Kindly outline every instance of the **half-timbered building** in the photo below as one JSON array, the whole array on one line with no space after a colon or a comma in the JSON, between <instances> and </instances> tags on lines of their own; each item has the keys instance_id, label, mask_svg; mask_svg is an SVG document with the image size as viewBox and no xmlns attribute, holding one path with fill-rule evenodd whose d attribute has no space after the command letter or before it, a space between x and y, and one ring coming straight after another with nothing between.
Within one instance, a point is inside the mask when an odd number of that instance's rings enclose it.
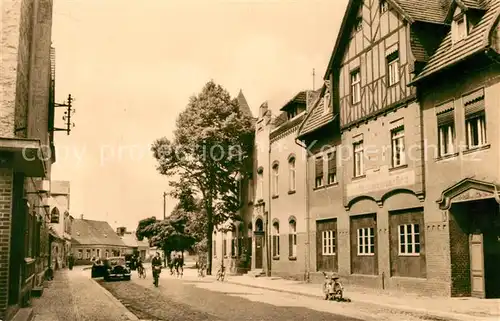
<instances>
[{"instance_id":1,"label":"half-timbered building","mask_svg":"<svg viewBox=\"0 0 500 321\"><path fill-rule=\"evenodd\" d=\"M346 213L338 219L335 243L338 250L337 267L332 268L352 282L374 287L420 289L427 284L438 292L442 284L427 282L426 256L440 254L431 252L425 246L423 199L424 193L421 115L415 88L409 86L413 72L419 65L413 53L412 33L414 29L425 29L428 24L438 24L434 15L421 15L422 11L440 13L439 1L424 1L419 4L414 1L354 0L349 2L324 79L332 84L333 110L338 112L339 129L341 133L340 164L342 175L341 203Z\"/></svg>"},{"instance_id":2,"label":"half-timbered building","mask_svg":"<svg viewBox=\"0 0 500 321\"><path fill-rule=\"evenodd\" d=\"M423 65L412 83L417 90L422 109L426 156L425 175L425 188L426 192L425 211L426 254L428 270L427 278L444 280L443 291L454 296L500 297L500 280L498 269L500 258L500 219L498 190L500 186L499 141L500 133L497 125L500 120L500 27L499 23L500 1L453 0L448 7L442 21L447 26L437 49L423 41L426 34L421 34L414 40L420 42L423 50L432 54L422 58Z\"/></svg>"}]
</instances>

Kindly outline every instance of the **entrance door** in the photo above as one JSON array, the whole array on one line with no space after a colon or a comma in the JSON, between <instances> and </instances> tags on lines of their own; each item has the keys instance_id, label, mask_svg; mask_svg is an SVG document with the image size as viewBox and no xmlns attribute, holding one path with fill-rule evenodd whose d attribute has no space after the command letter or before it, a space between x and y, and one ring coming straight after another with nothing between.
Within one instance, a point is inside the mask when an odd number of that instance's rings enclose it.
<instances>
[{"instance_id":1,"label":"entrance door","mask_svg":"<svg viewBox=\"0 0 500 321\"><path fill-rule=\"evenodd\" d=\"M255 238L255 268L258 269L262 269L263 267L263 235L257 235L256 233Z\"/></svg>"},{"instance_id":2,"label":"entrance door","mask_svg":"<svg viewBox=\"0 0 500 321\"><path fill-rule=\"evenodd\" d=\"M485 298L484 256L483 243L483 235L480 231L476 231L471 234L469 238L470 250L470 259L471 281L471 297Z\"/></svg>"}]
</instances>

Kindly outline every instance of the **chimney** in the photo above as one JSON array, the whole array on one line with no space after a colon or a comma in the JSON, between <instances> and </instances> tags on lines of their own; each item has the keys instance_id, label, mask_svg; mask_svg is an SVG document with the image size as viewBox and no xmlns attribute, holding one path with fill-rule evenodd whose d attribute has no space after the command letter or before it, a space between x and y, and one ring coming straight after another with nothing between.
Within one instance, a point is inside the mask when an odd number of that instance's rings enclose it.
<instances>
[{"instance_id":1,"label":"chimney","mask_svg":"<svg viewBox=\"0 0 500 321\"><path fill-rule=\"evenodd\" d=\"M119 236L123 236L126 232L126 227L118 227L116 230L117 235Z\"/></svg>"}]
</instances>

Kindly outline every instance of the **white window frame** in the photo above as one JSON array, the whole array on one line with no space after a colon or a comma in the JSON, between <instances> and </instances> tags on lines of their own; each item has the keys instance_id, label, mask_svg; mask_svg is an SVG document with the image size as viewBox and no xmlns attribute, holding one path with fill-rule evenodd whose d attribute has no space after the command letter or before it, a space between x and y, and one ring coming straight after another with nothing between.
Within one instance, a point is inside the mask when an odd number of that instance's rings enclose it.
<instances>
[{"instance_id":1,"label":"white window frame","mask_svg":"<svg viewBox=\"0 0 500 321\"><path fill-rule=\"evenodd\" d=\"M109 256L109 250L106 250L105 253L105 258L108 258Z\"/></svg>"},{"instance_id":2,"label":"white window frame","mask_svg":"<svg viewBox=\"0 0 500 321\"><path fill-rule=\"evenodd\" d=\"M353 71L352 71L350 75L351 79L351 98L352 104L357 104L361 102L361 75L360 70L359 68Z\"/></svg>"},{"instance_id":3,"label":"white window frame","mask_svg":"<svg viewBox=\"0 0 500 321\"><path fill-rule=\"evenodd\" d=\"M371 227L366 227L362 228L357 228L357 256L373 256L375 253L375 228ZM372 249L373 246L373 251Z\"/></svg>"},{"instance_id":4,"label":"white window frame","mask_svg":"<svg viewBox=\"0 0 500 321\"><path fill-rule=\"evenodd\" d=\"M454 19L452 27L453 32L452 33L454 42L458 42L464 39L468 34L468 30L467 19L465 14L462 14Z\"/></svg>"},{"instance_id":5,"label":"white window frame","mask_svg":"<svg viewBox=\"0 0 500 321\"><path fill-rule=\"evenodd\" d=\"M361 141L356 142L353 144L354 156L354 177L360 177L364 175L364 153L363 140L359 140Z\"/></svg>"},{"instance_id":6,"label":"white window frame","mask_svg":"<svg viewBox=\"0 0 500 321\"><path fill-rule=\"evenodd\" d=\"M421 248L420 233L420 227L418 233L415 232L415 226L419 226L419 224L402 224L398 226L398 252L399 256L419 256ZM415 241L416 236L417 234L420 242ZM404 237L404 242L401 242L401 237ZM417 252L416 248L417 244L419 248ZM404 250L402 252L401 247L404 246ZM408 247L412 248L409 251ZM407 240L409 236L410 240Z\"/></svg>"},{"instance_id":7,"label":"white window frame","mask_svg":"<svg viewBox=\"0 0 500 321\"><path fill-rule=\"evenodd\" d=\"M334 155L336 155L336 151L332 151L328 153L327 154L327 185L335 184L338 182L337 177L337 167L335 168L335 172L331 173L330 170L330 158ZM335 163L337 161L336 157L335 159ZM332 178L333 175L333 180Z\"/></svg>"},{"instance_id":8,"label":"white window frame","mask_svg":"<svg viewBox=\"0 0 500 321\"><path fill-rule=\"evenodd\" d=\"M280 257L280 239L279 222L274 222L273 225L273 234L272 232L273 238L272 237L273 244L273 257L276 258ZM274 246L276 249L276 255L274 255Z\"/></svg>"},{"instance_id":9,"label":"white window frame","mask_svg":"<svg viewBox=\"0 0 500 321\"><path fill-rule=\"evenodd\" d=\"M296 226L296 222L293 218L289 223L290 234L292 235L292 257L296 257L297 255L297 237Z\"/></svg>"},{"instance_id":10,"label":"white window frame","mask_svg":"<svg viewBox=\"0 0 500 321\"><path fill-rule=\"evenodd\" d=\"M439 156L441 157L453 154L454 152L454 139L455 137L454 124L452 123L442 125L438 126L439 144Z\"/></svg>"},{"instance_id":11,"label":"white window frame","mask_svg":"<svg viewBox=\"0 0 500 321\"><path fill-rule=\"evenodd\" d=\"M397 57L390 60L388 55L387 59L388 77L389 86L393 86L400 82L399 65L399 52Z\"/></svg>"},{"instance_id":12,"label":"white window frame","mask_svg":"<svg viewBox=\"0 0 500 321\"><path fill-rule=\"evenodd\" d=\"M280 165L276 164L272 166L272 171L273 177L272 175L273 180L272 184L273 192L273 196L278 196L279 194L279 166Z\"/></svg>"},{"instance_id":13,"label":"white window frame","mask_svg":"<svg viewBox=\"0 0 500 321\"><path fill-rule=\"evenodd\" d=\"M324 230L326 231L322 231L322 238L321 242L322 246L322 255L325 256L332 256L336 255L336 242L335 244L336 239L335 234L336 234L334 230Z\"/></svg>"},{"instance_id":14,"label":"white window frame","mask_svg":"<svg viewBox=\"0 0 500 321\"><path fill-rule=\"evenodd\" d=\"M296 158L291 156L288 162L289 168L289 191L295 191L296 189Z\"/></svg>"},{"instance_id":15,"label":"white window frame","mask_svg":"<svg viewBox=\"0 0 500 321\"><path fill-rule=\"evenodd\" d=\"M483 112L478 115L474 115L471 117L466 117L465 124L466 122L466 137L468 149L472 149L477 148L483 146L487 144L486 125L486 120L485 113ZM472 137L473 131L472 124L475 123L477 130L478 143L476 145L472 145Z\"/></svg>"},{"instance_id":16,"label":"white window frame","mask_svg":"<svg viewBox=\"0 0 500 321\"><path fill-rule=\"evenodd\" d=\"M406 164L405 149L405 135L404 128L405 127L401 126L392 130L391 131L391 138L392 160L392 166L393 168L405 165Z\"/></svg>"},{"instance_id":17,"label":"white window frame","mask_svg":"<svg viewBox=\"0 0 500 321\"><path fill-rule=\"evenodd\" d=\"M78 259L83 259L83 250L79 249L78 252Z\"/></svg>"}]
</instances>

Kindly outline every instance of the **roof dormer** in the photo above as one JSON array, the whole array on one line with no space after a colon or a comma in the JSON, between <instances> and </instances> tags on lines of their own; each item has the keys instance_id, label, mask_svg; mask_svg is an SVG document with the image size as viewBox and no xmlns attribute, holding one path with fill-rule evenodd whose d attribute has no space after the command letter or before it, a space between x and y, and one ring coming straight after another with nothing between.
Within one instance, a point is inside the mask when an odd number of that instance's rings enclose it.
<instances>
[{"instance_id":1,"label":"roof dormer","mask_svg":"<svg viewBox=\"0 0 500 321\"><path fill-rule=\"evenodd\" d=\"M468 30L469 32L467 17L466 13L459 7L457 6L454 13L453 18L452 25L451 23L452 33L452 38L453 44L462 40L468 35Z\"/></svg>"}]
</instances>

